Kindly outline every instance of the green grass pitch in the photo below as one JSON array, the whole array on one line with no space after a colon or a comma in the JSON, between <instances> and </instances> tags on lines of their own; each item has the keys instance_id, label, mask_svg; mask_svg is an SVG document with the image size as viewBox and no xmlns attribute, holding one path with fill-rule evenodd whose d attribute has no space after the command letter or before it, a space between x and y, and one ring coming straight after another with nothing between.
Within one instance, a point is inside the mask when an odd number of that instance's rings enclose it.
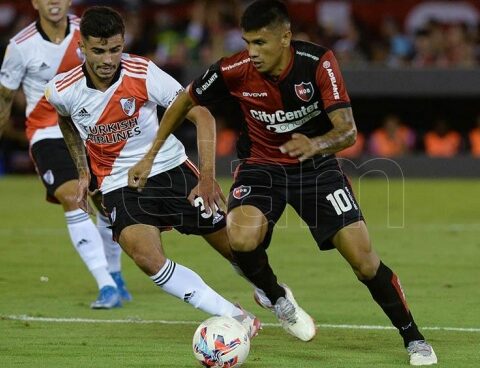
<instances>
[{"instance_id":1,"label":"green grass pitch","mask_svg":"<svg viewBox=\"0 0 480 368\"><path fill-rule=\"evenodd\" d=\"M96 285L70 244L61 209L44 201L43 187L36 177L2 177L0 184L0 367L70 367L197 367L191 351L191 338L198 322L208 316L163 293L127 257L123 257L124 273L134 300L122 308L109 311L92 311L88 306L97 294ZM374 246L384 261L399 275L416 321L437 352L440 367L464 368L480 366L480 186L478 181L414 180L403 181L365 178L354 182L354 188L367 220ZM226 297L254 312L267 324L252 344L251 353L244 367L316 367L320 368L347 367L407 367L407 356L397 331L370 327L391 325L378 307L371 299L366 288L357 281L347 265L335 251L319 252L308 231L293 211L288 210L279 223L269 253L272 264L280 279L291 287L299 303L310 312L320 326L316 338L308 343L297 341L275 325L275 317L253 303L251 287L233 272L228 264L205 244L201 238L170 232L162 236L168 256L198 272L209 284ZM21 320L20 316L35 317L30 321ZM228 188L229 180L223 180L224 188Z\"/></svg>"}]
</instances>

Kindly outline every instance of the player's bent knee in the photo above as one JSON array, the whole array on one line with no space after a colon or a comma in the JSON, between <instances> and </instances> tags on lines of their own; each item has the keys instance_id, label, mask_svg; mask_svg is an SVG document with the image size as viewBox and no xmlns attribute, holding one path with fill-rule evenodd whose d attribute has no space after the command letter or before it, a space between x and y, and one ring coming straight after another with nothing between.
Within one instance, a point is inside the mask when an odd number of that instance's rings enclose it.
<instances>
[{"instance_id":1,"label":"player's bent knee","mask_svg":"<svg viewBox=\"0 0 480 368\"><path fill-rule=\"evenodd\" d=\"M351 265L355 273L360 280L369 280L375 277L380 263L379 257L364 257L361 261Z\"/></svg>"},{"instance_id":2,"label":"player's bent knee","mask_svg":"<svg viewBox=\"0 0 480 368\"><path fill-rule=\"evenodd\" d=\"M77 200L77 190L78 180L71 180L61 185L55 190L54 195L55 197L60 203L63 207L65 211L71 211L75 210L79 208Z\"/></svg>"},{"instance_id":3,"label":"player's bent knee","mask_svg":"<svg viewBox=\"0 0 480 368\"><path fill-rule=\"evenodd\" d=\"M133 254L132 259L139 268L145 273L149 276L155 275L164 265L166 261L166 257L162 257L155 259L150 258L144 254Z\"/></svg>"},{"instance_id":4,"label":"player's bent knee","mask_svg":"<svg viewBox=\"0 0 480 368\"><path fill-rule=\"evenodd\" d=\"M166 261L166 258L162 250L158 229L157 229L152 226L139 224L135 225L130 225L122 230L119 236L119 242L122 248L133 261L148 275L154 275L162 268Z\"/></svg>"},{"instance_id":5,"label":"player's bent knee","mask_svg":"<svg viewBox=\"0 0 480 368\"><path fill-rule=\"evenodd\" d=\"M228 229L228 234L231 248L236 251L253 251L262 241L260 232L259 231L243 229L236 227Z\"/></svg>"}]
</instances>

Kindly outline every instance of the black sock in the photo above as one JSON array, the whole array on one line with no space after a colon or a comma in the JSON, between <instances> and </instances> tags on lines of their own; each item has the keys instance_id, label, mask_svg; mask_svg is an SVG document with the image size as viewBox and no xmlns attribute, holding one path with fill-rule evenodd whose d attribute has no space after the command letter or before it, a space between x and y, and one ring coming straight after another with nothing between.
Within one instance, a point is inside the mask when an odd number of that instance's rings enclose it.
<instances>
[{"instance_id":1,"label":"black sock","mask_svg":"<svg viewBox=\"0 0 480 368\"><path fill-rule=\"evenodd\" d=\"M277 279L268 262L268 257L265 250L262 246L258 246L254 251L246 252L232 251L235 262L245 275L254 285L263 290L272 303L273 304L281 297L285 297L285 290L277 283Z\"/></svg>"},{"instance_id":2,"label":"black sock","mask_svg":"<svg viewBox=\"0 0 480 368\"><path fill-rule=\"evenodd\" d=\"M394 326L397 328L404 341L404 345L407 346L409 342L416 340L424 340L424 336L420 333L406 302L400 283L396 275L386 266L380 261L380 265L374 278L370 280L361 280L368 288L373 298L380 306L389 318Z\"/></svg>"}]
</instances>

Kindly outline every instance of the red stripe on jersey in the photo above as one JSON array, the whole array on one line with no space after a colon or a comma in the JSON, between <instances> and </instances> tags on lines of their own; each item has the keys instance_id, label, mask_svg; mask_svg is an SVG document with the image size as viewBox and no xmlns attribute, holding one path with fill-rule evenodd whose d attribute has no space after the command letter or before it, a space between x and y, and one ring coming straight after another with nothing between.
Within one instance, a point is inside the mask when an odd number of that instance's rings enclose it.
<instances>
[{"instance_id":1,"label":"red stripe on jersey","mask_svg":"<svg viewBox=\"0 0 480 368\"><path fill-rule=\"evenodd\" d=\"M72 79L67 83L62 84L60 87L57 87L57 91L60 92L76 82L77 81L83 78L83 73L79 73L74 79Z\"/></svg>"},{"instance_id":2,"label":"red stripe on jersey","mask_svg":"<svg viewBox=\"0 0 480 368\"><path fill-rule=\"evenodd\" d=\"M31 140L36 130L48 127L57 125L58 120L56 111L51 104L47 101L45 97L43 96L28 116L26 120L26 134L28 139Z\"/></svg>"},{"instance_id":3,"label":"red stripe on jersey","mask_svg":"<svg viewBox=\"0 0 480 368\"><path fill-rule=\"evenodd\" d=\"M32 24L28 26L17 34L13 39L15 42L19 39L26 35L26 34L31 32L32 30L36 29L36 27L35 23L32 23Z\"/></svg>"},{"instance_id":4,"label":"red stripe on jersey","mask_svg":"<svg viewBox=\"0 0 480 368\"><path fill-rule=\"evenodd\" d=\"M122 62L122 65L129 68L146 72L148 70L147 66L142 65L138 64L132 64L124 62Z\"/></svg>"},{"instance_id":5,"label":"red stripe on jersey","mask_svg":"<svg viewBox=\"0 0 480 368\"><path fill-rule=\"evenodd\" d=\"M35 29L16 41L17 44L21 44L23 42L27 40L33 36L37 33L38 33L36 29Z\"/></svg>"},{"instance_id":6,"label":"red stripe on jersey","mask_svg":"<svg viewBox=\"0 0 480 368\"><path fill-rule=\"evenodd\" d=\"M191 161L188 158L185 162L186 165L190 168L197 178L201 177L200 176L200 172L196 165Z\"/></svg>"},{"instance_id":7,"label":"red stripe on jersey","mask_svg":"<svg viewBox=\"0 0 480 368\"><path fill-rule=\"evenodd\" d=\"M139 69L145 71L149 70L148 69L148 64L133 63L125 60L122 60L122 65L126 66L133 69Z\"/></svg>"},{"instance_id":8,"label":"red stripe on jersey","mask_svg":"<svg viewBox=\"0 0 480 368\"><path fill-rule=\"evenodd\" d=\"M83 72L81 68L79 67L74 69L75 71L74 73L70 73L62 79L56 82L55 85L57 89L62 87L66 84L68 84L71 80L77 78L80 74L80 76L83 75Z\"/></svg>"},{"instance_id":9,"label":"red stripe on jersey","mask_svg":"<svg viewBox=\"0 0 480 368\"><path fill-rule=\"evenodd\" d=\"M79 66L75 68L65 73L65 74L62 78L55 82L55 84L57 87L59 86L75 75L81 70L81 66Z\"/></svg>"},{"instance_id":10,"label":"red stripe on jersey","mask_svg":"<svg viewBox=\"0 0 480 368\"><path fill-rule=\"evenodd\" d=\"M148 58L141 56L133 54L128 54L129 58L128 59L124 58L122 58L122 60L133 61L139 62L141 63L145 63L147 66L150 61Z\"/></svg>"},{"instance_id":11,"label":"red stripe on jersey","mask_svg":"<svg viewBox=\"0 0 480 368\"><path fill-rule=\"evenodd\" d=\"M121 83L107 104L95 127L102 125L107 125L127 120L138 119L140 108L147 99L146 80L139 78L134 78L124 75ZM126 138L115 143L107 144L97 143L93 142L87 138L86 146L91 159L92 172L96 175L99 188L105 177L110 175L115 161L121 152L127 142ZM120 99L134 97L136 102L135 112L130 117L125 114ZM116 133L107 133L103 135L106 139Z\"/></svg>"},{"instance_id":12,"label":"red stripe on jersey","mask_svg":"<svg viewBox=\"0 0 480 368\"><path fill-rule=\"evenodd\" d=\"M148 61L136 58L122 58L122 62L128 63L130 64L134 64L142 66L147 67L149 63Z\"/></svg>"},{"instance_id":13,"label":"red stripe on jersey","mask_svg":"<svg viewBox=\"0 0 480 368\"><path fill-rule=\"evenodd\" d=\"M143 70L135 69L131 69L128 67L124 65L123 64L123 69L131 73L138 74L144 76L148 75L147 74L147 71Z\"/></svg>"}]
</instances>

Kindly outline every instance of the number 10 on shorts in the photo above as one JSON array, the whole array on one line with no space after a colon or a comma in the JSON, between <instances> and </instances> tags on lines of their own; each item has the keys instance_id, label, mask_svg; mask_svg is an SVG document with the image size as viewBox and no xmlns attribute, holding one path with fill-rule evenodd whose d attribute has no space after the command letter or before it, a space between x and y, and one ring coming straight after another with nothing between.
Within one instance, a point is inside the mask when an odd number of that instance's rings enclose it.
<instances>
[{"instance_id":1,"label":"number 10 on shorts","mask_svg":"<svg viewBox=\"0 0 480 368\"><path fill-rule=\"evenodd\" d=\"M346 212L350 211L353 208L358 209L358 208L347 186L345 189L339 189L334 192L327 195L326 198L332 205L336 211L337 215L341 215Z\"/></svg>"}]
</instances>

